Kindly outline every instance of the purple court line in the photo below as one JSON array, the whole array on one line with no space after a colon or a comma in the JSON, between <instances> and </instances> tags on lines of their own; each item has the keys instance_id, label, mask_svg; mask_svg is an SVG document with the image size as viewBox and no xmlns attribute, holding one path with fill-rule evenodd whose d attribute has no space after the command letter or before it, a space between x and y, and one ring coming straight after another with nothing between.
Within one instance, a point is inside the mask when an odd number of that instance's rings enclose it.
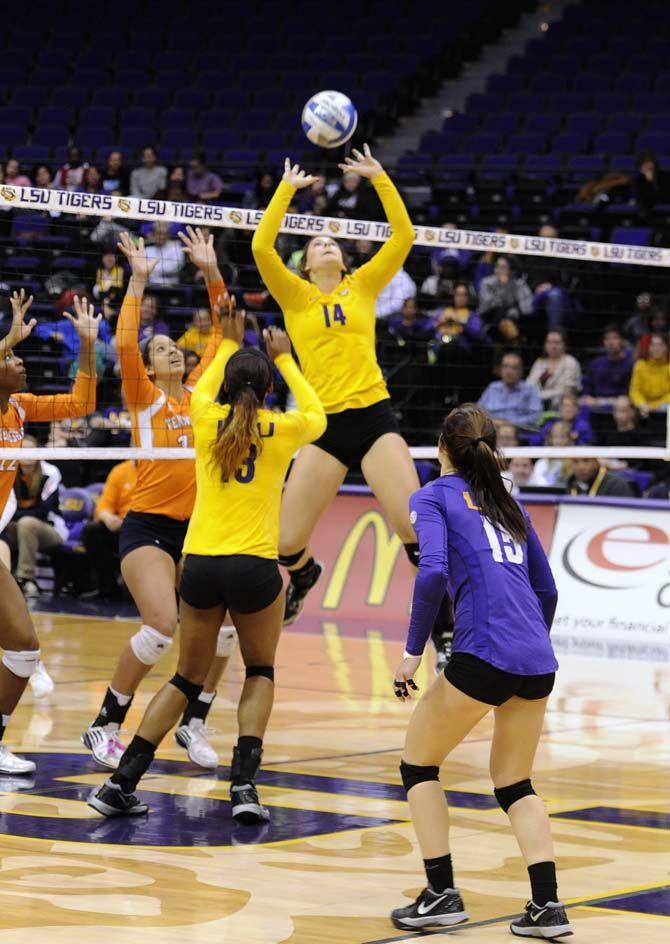
<instances>
[{"instance_id":1,"label":"purple court line","mask_svg":"<svg viewBox=\"0 0 670 944\"><path fill-rule=\"evenodd\" d=\"M416 940L418 934L425 936L438 936L492 925L508 921L520 916L519 912L470 923L466 922L451 927L437 930L413 931L400 936L396 936L365 942L365 944L394 944L399 941ZM595 907L607 902L613 902L625 897L629 899L654 892L660 892L670 889L669 885L662 885L631 893L621 892L593 899L572 902L564 905L566 909L591 906ZM631 915L635 915L639 912L630 912Z\"/></svg>"}]
</instances>

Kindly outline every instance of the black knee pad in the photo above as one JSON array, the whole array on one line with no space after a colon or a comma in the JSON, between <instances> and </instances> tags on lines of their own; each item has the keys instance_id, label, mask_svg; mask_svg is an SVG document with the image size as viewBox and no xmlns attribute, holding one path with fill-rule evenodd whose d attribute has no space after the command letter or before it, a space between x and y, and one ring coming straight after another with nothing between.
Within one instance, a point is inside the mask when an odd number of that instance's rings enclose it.
<instances>
[{"instance_id":1,"label":"black knee pad","mask_svg":"<svg viewBox=\"0 0 670 944\"><path fill-rule=\"evenodd\" d=\"M250 666L246 668L246 677L249 678L261 676L267 678L274 683L275 671L273 666Z\"/></svg>"},{"instance_id":2,"label":"black knee pad","mask_svg":"<svg viewBox=\"0 0 670 944\"><path fill-rule=\"evenodd\" d=\"M512 805L519 800L524 797L536 794L530 779L526 779L505 787L494 789L494 794L501 808L506 814Z\"/></svg>"},{"instance_id":3,"label":"black knee pad","mask_svg":"<svg viewBox=\"0 0 670 944\"><path fill-rule=\"evenodd\" d=\"M305 554L306 548L304 548L295 554L285 555L280 554L278 558L279 564L285 567L289 567L295 565L301 558Z\"/></svg>"},{"instance_id":4,"label":"black knee pad","mask_svg":"<svg viewBox=\"0 0 670 944\"><path fill-rule=\"evenodd\" d=\"M187 698L189 702L193 701L199 697L203 689L203 685L199 685L191 682L179 674L177 672L170 680L170 684L176 688Z\"/></svg>"},{"instance_id":5,"label":"black knee pad","mask_svg":"<svg viewBox=\"0 0 670 944\"><path fill-rule=\"evenodd\" d=\"M423 782L435 781L439 782L439 767L435 766L420 766L408 764L401 760L400 770L402 781L406 792L416 785Z\"/></svg>"},{"instance_id":6,"label":"black knee pad","mask_svg":"<svg viewBox=\"0 0 670 944\"><path fill-rule=\"evenodd\" d=\"M419 543L405 543L403 546L405 550L407 556L410 562L413 566L418 567L419 565Z\"/></svg>"}]
</instances>

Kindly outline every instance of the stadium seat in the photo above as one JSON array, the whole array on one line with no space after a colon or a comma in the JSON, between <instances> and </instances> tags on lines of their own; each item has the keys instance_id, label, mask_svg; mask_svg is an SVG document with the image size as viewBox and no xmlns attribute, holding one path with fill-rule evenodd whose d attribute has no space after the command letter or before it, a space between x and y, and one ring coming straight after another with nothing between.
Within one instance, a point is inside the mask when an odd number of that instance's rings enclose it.
<instances>
[{"instance_id":1,"label":"stadium seat","mask_svg":"<svg viewBox=\"0 0 670 944\"><path fill-rule=\"evenodd\" d=\"M611 242L639 246L645 246L649 245L651 234L651 230L648 228L624 227L617 227L612 230L611 237Z\"/></svg>"}]
</instances>

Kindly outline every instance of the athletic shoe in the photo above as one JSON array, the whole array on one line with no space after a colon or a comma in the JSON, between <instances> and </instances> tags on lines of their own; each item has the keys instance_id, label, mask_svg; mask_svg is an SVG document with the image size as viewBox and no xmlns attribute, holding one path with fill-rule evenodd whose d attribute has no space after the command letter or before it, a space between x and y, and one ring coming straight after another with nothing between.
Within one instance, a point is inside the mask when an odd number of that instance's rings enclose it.
<instances>
[{"instance_id":1,"label":"athletic shoe","mask_svg":"<svg viewBox=\"0 0 670 944\"><path fill-rule=\"evenodd\" d=\"M89 795L87 802L89 806L107 817L120 816L133 816L146 814L150 807L133 794L125 794L119 786L108 782L100 788Z\"/></svg>"},{"instance_id":2,"label":"athletic shoe","mask_svg":"<svg viewBox=\"0 0 670 944\"><path fill-rule=\"evenodd\" d=\"M231 799L232 815L236 822L248 826L270 821L270 812L261 804L255 784L247 782L247 784L231 786Z\"/></svg>"},{"instance_id":3,"label":"athletic shoe","mask_svg":"<svg viewBox=\"0 0 670 944\"><path fill-rule=\"evenodd\" d=\"M36 698L43 697L52 693L55 687L53 680L46 669L44 663L40 660L37 665L36 669L30 677L30 684Z\"/></svg>"},{"instance_id":4,"label":"athletic shoe","mask_svg":"<svg viewBox=\"0 0 670 944\"><path fill-rule=\"evenodd\" d=\"M178 745L186 749L190 760L195 764L206 769L215 769L218 765L218 755L207 740L205 725L201 718L192 718L188 725L181 725L175 733L175 740Z\"/></svg>"},{"instance_id":5,"label":"athletic shoe","mask_svg":"<svg viewBox=\"0 0 670 944\"><path fill-rule=\"evenodd\" d=\"M323 571L323 566L320 562L315 561L311 576L306 580L304 585L299 587L291 579L286 592L286 599L283 625L290 625L297 619L303 608L305 599L308 593L317 582Z\"/></svg>"},{"instance_id":6,"label":"athletic shoe","mask_svg":"<svg viewBox=\"0 0 670 944\"><path fill-rule=\"evenodd\" d=\"M513 935L553 940L558 937L572 935L573 931L568 919L564 906L562 902L548 902L542 907L529 900L524 914L511 922L510 929Z\"/></svg>"},{"instance_id":7,"label":"athletic shoe","mask_svg":"<svg viewBox=\"0 0 670 944\"><path fill-rule=\"evenodd\" d=\"M82 742L91 752L93 757L100 765L110 769L117 769L126 747L118 740L118 726L111 724L105 727L90 726L81 737Z\"/></svg>"},{"instance_id":8,"label":"athletic shoe","mask_svg":"<svg viewBox=\"0 0 670 944\"><path fill-rule=\"evenodd\" d=\"M0 774L20 775L27 774L31 774L35 772L36 766L34 762L20 757L13 754L4 745L0 743Z\"/></svg>"},{"instance_id":9,"label":"athletic shoe","mask_svg":"<svg viewBox=\"0 0 670 944\"><path fill-rule=\"evenodd\" d=\"M40 596L40 591L38 585L33 579L27 578L17 578L16 582L19 586L23 594L26 599L35 599Z\"/></svg>"},{"instance_id":10,"label":"athletic shoe","mask_svg":"<svg viewBox=\"0 0 670 944\"><path fill-rule=\"evenodd\" d=\"M32 790L35 786L36 781L34 777L25 774L23 775L0 775L0 793L8 793Z\"/></svg>"},{"instance_id":11,"label":"athletic shoe","mask_svg":"<svg viewBox=\"0 0 670 944\"><path fill-rule=\"evenodd\" d=\"M412 905L396 909L391 912L391 921L396 928L403 930L422 930L428 928L449 926L467 921L470 915L465 911L463 901L458 889L446 889L440 893L433 891L429 885L421 893Z\"/></svg>"}]
</instances>

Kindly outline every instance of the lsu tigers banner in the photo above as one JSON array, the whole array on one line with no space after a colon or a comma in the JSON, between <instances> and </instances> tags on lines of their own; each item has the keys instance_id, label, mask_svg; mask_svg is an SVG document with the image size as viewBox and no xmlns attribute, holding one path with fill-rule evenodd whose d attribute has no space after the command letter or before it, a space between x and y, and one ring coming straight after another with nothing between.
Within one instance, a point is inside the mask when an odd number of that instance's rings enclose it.
<instances>
[{"instance_id":1,"label":"lsu tigers banner","mask_svg":"<svg viewBox=\"0 0 670 944\"><path fill-rule=\"evenodd\" d=\"M18 208L50 213L57 216L62 213L89 216L189 224L248 230L256 229L262 217L262 211L205 204L178 203L153 199L82 193L39 188L0 185L0 209ZM420 226L415 226L415 245L424 247L462 249L512 254L526 254L583 261L626 263L636 265L670 267L670 249L544 237ZM286 214L280 232L312 236L324 233L340 239L367 239L373 241L386 241L391 231L388 223L293 214Z\"/></svg>"}]
</instances>

